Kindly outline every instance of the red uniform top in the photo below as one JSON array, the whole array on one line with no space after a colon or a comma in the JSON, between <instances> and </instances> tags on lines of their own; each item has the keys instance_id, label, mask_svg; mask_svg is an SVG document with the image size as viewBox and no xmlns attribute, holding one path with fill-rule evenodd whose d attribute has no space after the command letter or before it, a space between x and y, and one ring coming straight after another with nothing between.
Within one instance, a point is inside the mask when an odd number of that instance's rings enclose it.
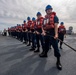
<instances>
[{"instance_id":1,"label":"red uniform top","mask_svg":"<svg viewBox=\"0 0 76 75\"><path fill-rule=\"evenodd\" d=\"M49 17L49 15L45 15L44 24L43 23L44 26L43 27L45 30L49 29L53 29L55 27L54 22L54 18L56 15L55 11L54 13L53 11L50 15Z\"/></svg>"},{"instance_id":2,"label":"red uniform top","mask_svg":"<svg viewBox=\"0 0 76 75\"><path fill-rule=\"evenodd\" d=\"M32 23L32 21L30 19L27 23L27 29L30 29L30 27Z\"/></svg>"},{"instance_id":3,"label":"red uniform top","mask_svg":"<svg viewBox=\"0 0 76 75\"><path fill-rule=\"evenodd\" d=\"M16 26L16 32L18 30L18 26Z\"/></svg>"},{"instance_id":4,"label":"red uniform top","mask_svg":"<svg viewBox=\"0 0 76 75\"><path fill-rule=\"evenodd\" d=\"M41 18L36 20L36 27L37 29L41 29L42 27L44 18L42 16Z\"/></svg>"},{"instance_id":5,"label":"red uniform top","mask_svg":"<svg viewBox=\"0 0 76 75\"><path fill-rule=\"evenodd\" d=\"M64 25L60 25L58 29L58 32L61 33L65 34L66 33L66 29Z\"/></svg>"},{"instance_id":6,"label":"red uniform top","mask_svg":"<svg viewBox=\"0 0 76 75\"><path fill-rule=\"evenodd\" d=\"M12 26L11 31L14 31L14 28Z\"/></svg>"},{"instance_id":7,"label":"red uniform top","mask_svg":"<svg viewBox=\"0 0 76 75\"><path fill-rule=\"evenodd\" d=\"M22 29L27 29L27 26L25 22L23 25L22 23Z\"/></svg>"},{"instance_id":8,"label":"red uniform top","mask_svg":"<svg viewBox=\"0 0 76 75\"><path fill-rule=\"evenodd\" d=\"M19 24L18 28L21 32L22 30L22 26L20 25Z\"/></svg>"},{"instance_id":9,"label":"red uniform top","mask_svg":"<svg viewBox=\"0 0 76 75\"><path fill-rule=\"evenodd\" d=\"M33 29L35 29L36 21L32 21L32 23L30 27L31 31Z\"/></svg>"}]
</instances>

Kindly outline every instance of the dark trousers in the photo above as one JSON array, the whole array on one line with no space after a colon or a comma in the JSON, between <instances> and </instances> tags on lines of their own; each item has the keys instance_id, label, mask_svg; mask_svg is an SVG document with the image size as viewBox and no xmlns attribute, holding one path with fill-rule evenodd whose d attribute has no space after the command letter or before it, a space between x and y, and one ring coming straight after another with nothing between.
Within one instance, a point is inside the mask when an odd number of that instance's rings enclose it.
<instances>
[{"instance_id":1,"label":"dark trousers","mask_svg":"<svg viewBox=\"0 0 76 75\"><path fill-rule=\"evenodd\" d=\"M28 41L30 45L31 43L32 39L32 35L31 37L32 33L30 32L28 32Z\"/></svg>"},{"instance_id":2,"label":"dark trousers","mask_svg":"<svg viewBox=\"0 0 76 75\"><path fill-rule=\"evenodd\" d=\"M57 40L52 37L51 38L51 34L50 36L47 35L46 34L45 39L44 51L46 54L49 50L49 46L51 41L51 44L54 49L54 56L56 57L60 57L61 56L58 48L58 40Z\"/></svg>"},{"instance_id":3,"label":"dark trousers","mask_svg":"<svg viewBox=\"0 0 76 75\"><path fill-rule=\"evenodd\" d=\"M60 41L60 45L61 47L63 43L61 42L62 41L64 41L64 34L60 33L59 34L59 39L62 40ZM59 41L58 40L58 42L59 42Z\"/></svg>"},{"instance_id":4,"label":"dark trousers","mask_svg":"<svg viewBox=\"0 0 76 75\"><path fill-rule=\"evenodd\" d=\"M18 35L18 39L20 39L20 32L18 32L17 35Z\"/></svg>"},{"instance_id":5,"label":"dark trousers","mask_svg":"<svg viewBox=\"0 0 76 75\"><path fill-rule=\"evenodd\" d=\"M40 34L36 34L36 35L37 47L38 49L40 47L40 43L38 42L41 42L42 49L44 49L44 37Z\"/></svg>"},{"instance_id":6,"label":"dark trousers","mask_svg":"<svg viewBox=\"0 0 76 75\"><path fill-rule=\"evenodd\" d=\"M21 32L19 32L19 41L21 38Z\"/></svg>"},{"instance_id":7,"label":"dark trousers","mask_svg":"<svg viewBox=\"0 0 76 75\"><path fill-rule=\"evenodd\" d=\"M17 32L16 35L17 35L17 39L19 39L19 32Z\"/></svg>"},{"instance_id":8,"label":"dark trousers","mask_svg":"<svg viewBox=\"0 0 76 75\"><path fill-rule=\"evenodd\" d=\"M24 42L28 42L28 39L27 32L23 32L23 36Z\"/></svg>"},{"instance_id":9,"label":"dark trousers","mask_svg":"<svg viewBox=\"0 0 76 75\"><path fill-rule=\"evenodd\" d=\"M32 32L32 48L36 48L36 34Z\"/></svg>"},{"instance_id":10,"label":"dark trousers","mask_svg":"<svg viewBox=\"0 0 76 75\"><path fill-rule=\"evenodd\" d=\"M4 32L4 36L8 35L6 34L8 33Z\"/></svg>"},{"instance_id":11,"label":"dark trousers","mask_svg":"<svg viewBox=\"0 0 76 75\"><path fill-rule=\"evenodd\" d=\"M20 32L20 41L23 41L23 32Z\"/></svg>"}]
</instances>

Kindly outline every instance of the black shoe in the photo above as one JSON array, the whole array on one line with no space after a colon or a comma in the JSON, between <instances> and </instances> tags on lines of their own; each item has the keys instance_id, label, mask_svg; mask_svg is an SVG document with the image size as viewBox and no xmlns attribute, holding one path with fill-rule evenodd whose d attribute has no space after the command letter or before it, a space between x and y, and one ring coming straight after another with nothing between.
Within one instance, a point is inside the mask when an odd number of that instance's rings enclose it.
<instances>
[{"instance_id":1,"label":"black shoe","mask_svg":"<svg viewBox=\"0 0 76 75\"><path fill-rule=\"evenodd\" d=\"M57 62L56 65L58 70L62 70L62 66L60 62Z\"/></svg>"},{"instance_id":2,"label":"black shoe","mask_svg":"<svg viewBox=\"0 0 76 75\"><path fill-rule=\"evenodd\" d=\"M22 40L19 41L24 42Z\"/></svg>"},{"instance_id":3,"label":"black shoe","mask_svg":"<svg viewBox=\"0 0 76 75\"><path fill-rule=\"evenodd\" d=\"M26 42L23 42L24 45Z\"/></svg>"},{"instance_id":4,"label":"black shoe","mask_svg":"<svg viewBox=\"0 0 76 75\"><path fill-rule=\"evenodd\" d=\"M29 44L26 46L30 46L30 44Z\"/></svg>"},{"instance_id":5,"label":"black shoe","mask_svg":"<svg viewBox=\"0 0 76 75\"><path fill-rule=\"evenodd\" d=\"M53 49L51 47L48 49Z\"/></svg>"},{"instance_id":6,"label":"black shoe","mask_svg":"<svg viewBox=\"0 0 76 75\"><path fill-rule=\"evenodd\" d=\"M40 50L38 49L34 51L35 53L40 52Z\"/></svg>"},{"instance_id":7,"label":"black shoe","mask_svg":"<svg viewBox=\"0 0 76 75\"><path fill-rule=\"evenodd\" d=\"M49 48L50 49L52 49L51 45Z\"/></svg>"},{"instance_id":8,"label":"black shoe","mask_svg":"<svg viewBox=\"0 0 76 75\"><path fill-rule=\"evenodd\" d=\"M23 42L23 44L27 44L27 42Z\"/></svg>"},{"instance_id":9,"label":"black shoe","mask_svg":"<svg viewBox=\"0 0 76 75\"><path fill-rule=\"evenodd\" d=\"M35 49L36 48L31 48L30 51L34 51Z\"/></svg>"},{"instance_id":10,"label":"black shoe","mask_svg":"<svg viewBox=\"0 0 76 75\"><path fill-rule=\"evenodd\" d=\"M39 57L47 57L47 54L43 53L39 54Z\"/></svg>"},{"instance_id":11,"label":"black shoe","mask_svg":"<svg viewBox=\"0 0 76 75\"><path fill-rule=\"evenodd\" d=\"M60 49L64 49L61 47L60 45Z\"/></svg>"},{"instance_id":12,"label":"black shoe","mask_svg":"<svg viewBox=\"0 0 76 75\"><path fill-rule=\"evenodd\" d=\"M42 51L42 53L40 55L44 54L44 51Z\"/></svg>"}]
</instances>

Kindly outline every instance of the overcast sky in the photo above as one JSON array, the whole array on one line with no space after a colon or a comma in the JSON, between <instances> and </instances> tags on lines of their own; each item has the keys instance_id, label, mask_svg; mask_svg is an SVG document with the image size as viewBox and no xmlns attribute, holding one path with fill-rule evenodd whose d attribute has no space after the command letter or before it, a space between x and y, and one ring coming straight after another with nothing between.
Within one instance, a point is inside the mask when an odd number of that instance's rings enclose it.
<instances>
[{"instance_id":1,"label":"overcast sky","mask_svg":"<svg viewBox=\"0 0 76 75\"><path fill-rule=\"evenodd\" d=\"M52 4L53 10L54 11L56 12L58 17L59 17L60 22L62 21L64 22L66 27L68 28L69 26L73 26L74 28L74 32L76 32L76 0L0 0L0 30L4 30L3 29L8 27L15 26L18 22L18 24L22 24L23 20L27 20L25 19L29 16L31 16L32 19L33 15L35 17L37 16L35 16L38 11L40 11L43 15L43 17L46 13L45 14L45 9L46 5L50 4L51 6Z\"/></svg>"}]
</instances>

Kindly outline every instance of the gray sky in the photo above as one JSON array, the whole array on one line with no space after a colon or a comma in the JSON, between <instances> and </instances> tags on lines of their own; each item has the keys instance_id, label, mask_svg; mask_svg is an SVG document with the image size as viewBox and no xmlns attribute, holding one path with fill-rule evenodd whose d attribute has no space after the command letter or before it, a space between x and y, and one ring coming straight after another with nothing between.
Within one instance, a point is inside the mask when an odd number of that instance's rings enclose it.
<instances>
[{"instance_id":1,"label":"gray sky","mask_svg":"<svg viewBox=\"0 0 76 75\"><path fill-rule=\"evenodd\" d=\"M32 19L33 16L37 17L35 16L38 11L40 11L43 15L43 17L46 13L45 12L45 8L47 4L53 5L52 6L53 8L53 12L54 11L56 12L58 17L59 17L60 22L62 21L64 22L66 27L68 28L69 26L73 26L74 28L74 32L76 32L76 16L75 18L76 14L76 9L75 11L76 7L76 0L0 0L0 30L4 30L2 29L9 27L14 26L18 23L19 23L21 24L25 18L25 21L27 17L30 16L31 16Z\"/></svg>"}]
</instances>

